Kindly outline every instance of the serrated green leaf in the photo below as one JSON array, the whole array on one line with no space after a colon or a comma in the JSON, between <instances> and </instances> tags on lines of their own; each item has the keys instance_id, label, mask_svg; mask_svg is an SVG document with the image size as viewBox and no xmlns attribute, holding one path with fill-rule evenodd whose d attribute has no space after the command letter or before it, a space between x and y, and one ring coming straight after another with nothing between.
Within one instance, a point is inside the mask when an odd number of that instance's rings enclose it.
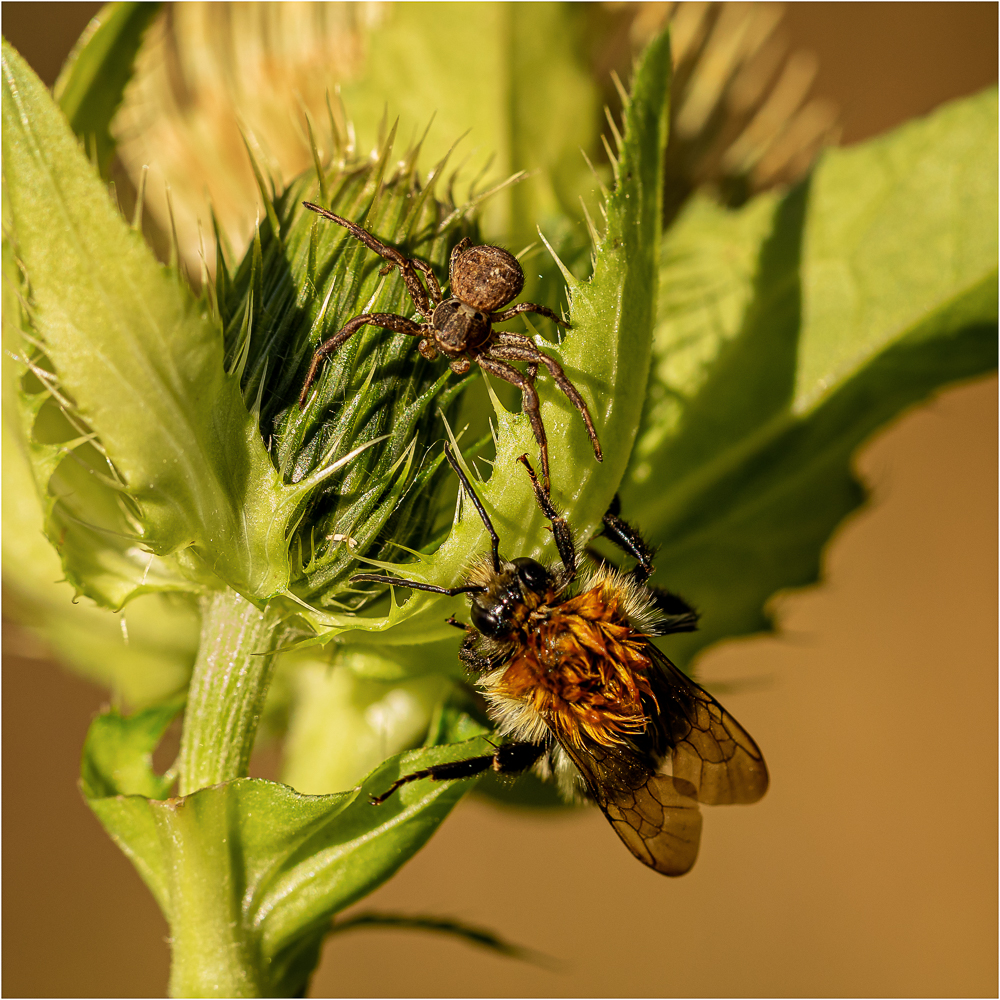
<instances>
[{"instance_id":1,"label":"serrated green leaf","mask_svg":"<svg viewBox=\"0 0 1000 1000\"><path fill-rule=\"evenodd\" d=\"M184 550L192 574L222 579L254 600L283 591L288 577L285 529L300 496L282 487L240 393L238 381L223 369L221 334L202 303L196 302L177 277L158 265L138 234L128 229L116 212L43 86L13 50L4 46L4 174L19 259L30 286L32 324L55 371L55 385L76 418L95 434L122 486L138 509L130 540L133 550L164 556ZM147 588L144 576L149 558L135 560L135 576L115 590L88 588L87 565L76 568L64 553L68 577L97 600L114 605ZM50 522L49 535L58 546L61 534Z\"/></svg>"},{"instance_id":2,"label":"serrated green leaf","mask_svg":"<svg viewBox=\"0 0 1000 1000\"><path fill-rule=\"evenodd\" d=\"M135 58L144 35L162 5L151 2L120 2L106 4L91 21L64 65L53 89L53 94L75 134L83 140L85 148L94 150L101 175L105 180L116 147L109 126L122 100L125 88L131 76Z\"/></svg>"},{"instance_id":3,"label":"serrated green leaf","mask_svg":"<svg viewBox=\"0 0 1000 1000\"><path fill-rule=\"evenodd\" d=\"M21 386L26 367L18 360L22 349L20 338L31 326L23 321L21 300L26 291L9 242L4 240L3 331L3 557L6 616L31 632L56 652L61 662L90 680L109 688L115 698L134 708L142 708L177 693L185 686L196 651L198 630L196 611L188 599L180 595L149 593L138 598L116 617L86 600L74 602L74 587L65 580L59 557L44 536L45 517L53 498L39 495L30 457L37 444L21 432ZM144 555L153 580L160 576L158 561Z\"/></svg>"},{"instance_id":4,"label":"serrated green leaf","mask_svg":"<svg viewBox=\"0 0 1000 1000\"><path fill-rule=\"evenodd\" d=\"M822 547L838 524L865 496L849 468L852 451L881 425L948 382L985 372L996 366L996 94L992 92L952 104L871 143L826 153L811 179L780 199L766 195L733 213L700 199L691 204L663 244L654 372L643 430L621 492L625 511L659 547L657 582L682 594L703 612L700 632L671 639L671 654L683 660L711 641L768 627L763 602L777 590L817 580Z\"/></svg>"},{"instance_id":5,"label":"serrated green leaf","mask_svg":"<svg viewBox=\"0 0 1000 1000\"><path fill-rule=\"evenodd\" d=\"M433 764L493 751L490 744L476 735L485 730L456 707L448 708L431 734L434 741L454 744L407 752L381 764L357 789L332 795L307 797L284 785L257 779L242 779L202 790L185 798L159 801L134 795L100 794L128 788L120 783L125 749L144 761L157 742L152 713L129 719L103 717L95 722L85 750L84 790L91 808L149 885L169 921L176 960L170 984L172 995L300 995L331 917L390 877L428 838L473 781L410 783L379 807L369 803L369 793L382 792L399 775Z\"/></svg>"},{"instance_id":6,"label":"serrated green leaf","mask_svg":"<svg viewBox=\"0 0 1000 1000\"><path fill-rule=\"evenodd\" d=\"M893 340L920 326L930 314L969 292L997 268L997 230L990 222L997 205L997 92L993 88L973 98L954 102L875 141L830 154L817 166L806 224L802 274L803 309L793 409L799 415L810 413Z\"/></svg>"}]
</instances>

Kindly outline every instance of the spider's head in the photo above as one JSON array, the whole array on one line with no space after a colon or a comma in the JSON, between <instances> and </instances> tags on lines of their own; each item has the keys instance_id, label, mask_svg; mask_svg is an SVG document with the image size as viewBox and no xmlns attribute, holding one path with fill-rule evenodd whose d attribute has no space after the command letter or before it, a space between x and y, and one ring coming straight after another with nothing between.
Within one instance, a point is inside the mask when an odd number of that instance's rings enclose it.
<instances>
[{"instance_id":1,"label":"spider's head","mask_svg":"<svg viewBox=\"0 0 1000 1000\"><path fill-rule=\"evenodd\" d=\"M454 358L464 354L467 350L481 346L490 338L491 324L488 314L455 298L446 300L436 307L431 320L434 330L435 345L446 357Z\"/></svg>"}]
</instances>

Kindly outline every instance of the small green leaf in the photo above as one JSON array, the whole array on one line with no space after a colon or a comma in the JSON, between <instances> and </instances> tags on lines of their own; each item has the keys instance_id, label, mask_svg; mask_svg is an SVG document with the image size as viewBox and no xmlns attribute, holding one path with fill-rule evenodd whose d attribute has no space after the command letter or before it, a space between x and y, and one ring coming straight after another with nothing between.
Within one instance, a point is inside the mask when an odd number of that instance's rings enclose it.
<instances>
[{"instance_id":1,"label":"small green leaf","mask_svg":"<svg viewBox=\"0 0 1000 1000\"><path fill-rule=\"evenodd\" d=\"M116 796L140 796L151 799L166 799L174 778L155 774L152 765L152 755L169 725L183 707L183 699L174 699L173 703L150 708L127 717L112 709L101 714L92 722L84 745L81 769L81 789L86 798L95 799Z\"/></svg>"},{"instance_id":2,"label":"small green leaf","mask_svg":"<svg viewBox=\"0 0 1000 1000\"><path fill-rule=\"evenodd\" d=\"M942 385L988 371L996 365L996 93L954 103L871 143L826 153L811 179L780 199L767 194L734 213L697 198L664 240L653 377L644 424L622 491L624 510L659 547L657 581L683 595L703 611L701 631L671 639L671 654L683 660L711 641L767 628L764 601L776 591L817 580L822 547L843 517L861 503L865 494L850 470L851 454L877 428Z\"/></svg>"},{"instance_id":3,"label":"small green leaf","mask_svg":"<svg viewBox=\"0 0 1000 1000\"><path fill-rule=\"evenodd\" d=\"M125 88L131 76L134 62L145 33L162 4L151 2L118 2L105 5L92 20L67 60L53 89L54 97L65 114L74 133L82 139L86 149L95 148L101 176L107 179L115 144L110 132L111 121L122 100Z\"/></svg>"}]
</instances>

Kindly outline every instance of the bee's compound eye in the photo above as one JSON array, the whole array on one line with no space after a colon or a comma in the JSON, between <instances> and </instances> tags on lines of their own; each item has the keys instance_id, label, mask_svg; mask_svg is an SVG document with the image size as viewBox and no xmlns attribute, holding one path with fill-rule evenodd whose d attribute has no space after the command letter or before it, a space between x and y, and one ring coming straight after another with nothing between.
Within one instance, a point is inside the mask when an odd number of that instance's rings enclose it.
<instances>
[{"instance_id":1,"label":"bee's compound eye","mask_svg":"<svg viewBox=\"0 0 1000 1000\"><path fill-rule=\"evenodd\" d=\"M499 638L508 632L508 626L501 613L501 608L497 606L491 607L484 607L473 601L471 607L471 621L474 627L484 635L491 638Z\"/></svg>"},{"instance_id":2,"label":"bee's compound eye","mask_svg":"<svg viewBox=\"0 0 1000 1000\"><path fill-rule=\"evenodd\" d=\"M533 559L523 557L512 561L517 568L517 575L522 584L534 592L541 593L549 583L549 575L546 569Z\"/></svg>"}]
</instances>

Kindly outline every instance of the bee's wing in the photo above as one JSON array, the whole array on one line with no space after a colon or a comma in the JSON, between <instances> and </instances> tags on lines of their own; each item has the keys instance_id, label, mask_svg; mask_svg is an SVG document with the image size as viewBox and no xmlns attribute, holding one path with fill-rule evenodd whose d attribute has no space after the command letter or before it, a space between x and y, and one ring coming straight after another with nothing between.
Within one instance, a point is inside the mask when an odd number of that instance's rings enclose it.
<instances>
[{"instance_id":1,"label":"bee's wing","mask_svg":"<svg viewBox=\"0 0 1000 1000\"><path fill-rule=\"evenodd\" d=\"M680 782L693 788L693 795L699 802L713 805L754 803L763 796L768 786L768 772L760 749L743 727L710 695L684 674L651 643L646 650L661 670L651 672L650 680L659 707L653 711L654 719L646 734L653 742L653 753L662 760L661 770Z\"/></svg>"},{"instance_id":2,"label":"bee's wing","mask_svg":"<svg viewBox=\"0 0 1000 1000\"><path fill-rule=\"evenodd\" d=\"M688 872L696 860L700 841L702 818L691 786L681 779L656 772L652 762L634 748L627 746L606 747L590 743L584 749L561 742L562 747L580 770L592 795L623 842L639 860L662 874L676 876Z\"/></svg>"}]
</instances>

